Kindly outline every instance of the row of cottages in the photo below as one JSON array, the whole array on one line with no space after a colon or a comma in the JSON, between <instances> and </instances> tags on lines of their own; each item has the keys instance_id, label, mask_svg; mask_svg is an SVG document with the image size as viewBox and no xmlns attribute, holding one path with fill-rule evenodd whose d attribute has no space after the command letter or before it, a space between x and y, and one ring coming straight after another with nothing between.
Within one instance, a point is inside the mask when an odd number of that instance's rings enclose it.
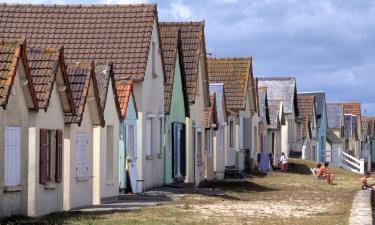
<instances>
[{"instance_id":1,"label":"row of cottages","mask_svg":"<svg viewBox=\"0 0 375 225\"><path fill-rule=\"evenodd\" d=\"M224 165L220 162L216 161L215 166L215 173L217 178L222 178L226 171L228 175L235 175L251 167L255 162L256 154L259 150L260 145L258 127L257 95L255 82L253 78L252 58L208 58L208 78L210 85L210 93L216 93L218 102L215 106L223 106L219 108L218 119L217 146L215 151L218 158L224 158L225 162ZM225 153L218 152L225 150ZM226 112L223 111L225 108Z\"/></svg>"},{"instance_id":2,"label":"row of cottages","mask_svg":"<svg viewBox=\"0 0 375 225\"><path fill-rule=\"evenodd\" d=\"M115 162L117 158L119 121L113 78L110 64L96 65L92 62L66 63L64 57L63 49L43 48L26 48L26 41L13 41L3 40L0 44L0 59L2 83L2 122L0 128L4 137L2 157L5 167L1 167L1 193L0 216L7 216L17 214L24 214L36 216L95 203L101 199L118 195L118 168ZM103 165L103 169L95 170Z\"/></svg>"},{"instance_id":3,"label":"row of cottages","mask_svg":"<svg viewBox=\"0 0 375 225\"><path fill-rule=\"evenodd\" d=\"M262 105L266 105L267 107L270 122L268 126L267 136L267 140L264 145L264 149L268 149L268 152L273 152L274 163L276 164L282 153L283 152L288 155L294 152L301 152L301 149L298 149L298 145L302 137L300 132L301 122L299 118L298 99L297 92L296 79L293 77L257 77L257 85L259 93L262 93L263 98L258 100Z\"/></svg>"},{"instance_id":4,"label":"row of cottages","mask_svg":"<svg viewBox=\"0 0 375 225\"><path fill-rule=\"evenodd\" d=\"M372 170L375 166L375 118L371 117L363 116L362 119L362 151L364 152L368 152L368 154L371 158L371 168Z\"/></svg>"}]
</instances>

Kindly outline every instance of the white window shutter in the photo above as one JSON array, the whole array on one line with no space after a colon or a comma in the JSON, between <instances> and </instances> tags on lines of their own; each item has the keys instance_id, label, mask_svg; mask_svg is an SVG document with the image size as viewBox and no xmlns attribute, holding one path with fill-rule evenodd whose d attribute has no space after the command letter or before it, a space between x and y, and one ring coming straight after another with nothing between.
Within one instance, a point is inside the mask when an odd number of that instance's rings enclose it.
<instances>
[{"instance_id":1,"label":"white window shutter","mask_svg":"<svg viewBox=\"0 0 375 225\"><path fill-rule=\"evenodd\" d=\"M77 169L76 174L78 178L87 178L88 176L88 134L84 132L78 132L77 135L77 141L76 152L77 156L76 163L77 163L76 167Z\"/></svg>"},{"instance_id":2,"label":"white window shutter","mask_svg":"<svg viewBox=\"0 0 375 225\"><path fill-rule=\"evenodd\" d=\"M5 130L5 164L4 162L5 168L5 172L4 176L5 180L5 186L12 186L19 185L20 183L20 160L21 138L21 129L18 127L6 127Z\"/></svg>"},{"instance_id":3,"label":"white window shutter","mask_svg":"<svg viewBox=\"0 0 375 225\"><path fill-rule=\"evenodd\" d=\"M152 121L151 119L147 119L146 126L146 155L152 155Z\"/></svg>"},{"instance_id":4,"label":"white window shutter","mask_svg":"<svg viewBox=\"0 0 375 225\"><path fill-rule=\"evenodd\" d=\"M130 125L126 124L125 127L125 145L126 155L130 158L132 158L130 147L130 142L129 144L130 136L129 138L130 134L130 128L129 130Z\"/></svg>"}]
</instances>

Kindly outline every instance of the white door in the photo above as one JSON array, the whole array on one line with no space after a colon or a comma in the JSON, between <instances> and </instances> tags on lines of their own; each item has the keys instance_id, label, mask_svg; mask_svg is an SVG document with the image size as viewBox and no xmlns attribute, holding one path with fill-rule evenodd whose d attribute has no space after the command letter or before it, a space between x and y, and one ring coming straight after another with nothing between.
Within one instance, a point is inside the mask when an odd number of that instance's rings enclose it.
<instances>
[{"instance_id":1,"label":"white door","mask_svg":"<svg viewBox=\"0 0 375 225\"><path fill-rule=\"evenodd\" d=\"M136 161L137 163L137 158L136 137L136 128L134 124L128 124L126 127L126 148L128 164L128 169L130 180L130 184L133 192L136 193L143 191L141 190L137 191L137 185L138 175Z\"/></svg>"},{"instance_id":2,"label":"white door","mask_svg":"<svg viewBox=\"0 0 375 225\"><path fill-rule=\"evenodd\" d=\"M5 186L14 186L19 185L21 180L20 171L20 160L21 154L20 156L21 148L21 131L20 127L6 127L5 130L5 164L4 162L5 170L4 178L5 180Z\"/></svg>"},{"instance_id":3,"label":"white door","mask_svg":"<svg viewBox=\"0 0 375 225\"><path fill-rule=\"evenodd\" d=\"M77 132L76 141L76 175L78 180L87 180L88 178L88 152L89 148L88 137L88 133L86 132Z\"/></svg>"}]
</instances>

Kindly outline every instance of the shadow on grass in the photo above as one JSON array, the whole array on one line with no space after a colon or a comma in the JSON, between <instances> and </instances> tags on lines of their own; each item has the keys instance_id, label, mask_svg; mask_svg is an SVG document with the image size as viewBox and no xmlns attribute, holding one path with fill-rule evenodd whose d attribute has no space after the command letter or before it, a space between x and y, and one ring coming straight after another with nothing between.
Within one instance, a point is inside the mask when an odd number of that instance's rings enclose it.
<instances>
[{"instance_id":1,"label":"shadow on grass","mask_svg":"<svg viewBox=\"0 0 375 225\"><path fill-rule=\"evenodd\" d=\"M266 192L277 191L277 189L257 184L250 181L232 182L212 181L214 182L207 182L201 185L201 187L209 188L213 190L228 191L238 192L241 193L262 192Z\"/></svg>"},{"instance_id":2,"label":"shadow on grass","mask_svg":"<svg viewBox=\"0 0 375 225\"><path fill-rule=\"evenodd\" d=\"M59 225L68 224L69 222L80 221L82 222L85 221L85 224L93 224L95 220L105 219L105 215L106 216L120 212L122 213L126 213L131 211L117 210L110 210L112 211L90 212L82 212L74 211L66 212L54 213L41 217L36 218L32 217L20 216L14 216L5 218L0 221L0 225L14 225L18 224L23 225L48 225L52 224L55 225ZM131 212L138 211L136 210L132 210Z\"/></svg>"},{"instance_id":3,"label":"shadow on grass","mask_svg":"<svg viewBox=\"0 0 375 225\"><path fill-rule=\"evenodd\" d=\"M309 167L307 165L295 162L291 162L290 161L289 166L288 172L291 173L307 175L311 175L311 171Z\"/></svg>"}]
</instances>

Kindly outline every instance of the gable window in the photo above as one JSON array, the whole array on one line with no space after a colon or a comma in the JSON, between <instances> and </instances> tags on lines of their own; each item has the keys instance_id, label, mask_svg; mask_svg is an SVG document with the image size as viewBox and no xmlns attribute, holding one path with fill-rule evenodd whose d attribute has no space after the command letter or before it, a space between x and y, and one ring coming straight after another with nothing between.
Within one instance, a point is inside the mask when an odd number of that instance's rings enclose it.
<instances>
[{"instance_id":1,"label":"gable window","mask_svg":"<svg viewBox=\"0 0 375 225\"><path fill-rule=\"evenodd\" d=\"M219 129L219 150L224 150L224 126L220 126Z\"/></svg>"},{"instance_id":2,"label":"gable window","mask_svg":"<svg viewBox=\"0 0 375 225\"><path fill-rule=\"evenodd\" d=\"M39 176L40 184L45 184L49 182L55 182L59 183L62 179L62 162L63 140L63 134L62 130L58 130L40 129L40 160ZM53 178L52 173L54 176Z\"/></svg>"},{"instance_id":3,"label":"gable window","mask_svg":"<svg viewBox=\"0 0 375 225\"><path fill-rule=\"evenodd\" d=\"M108 125L110 126L107 126L107 177L106 177L109 182L113 181L113 164L114 140L114 130L112 125Z\"/></svg>"},{"instance_id":4,"label":"gable window","mask_svg":"<svg viewBox=\"0 0 375 225\"><path fill-rule=\"evenodd\" d=\"M151 56L152 64L152 74L153 78L156 78L157 77L156 70L156 42L153 38L152 43L152 48L151 52L152 58Z\"/></svg>"},{"instance_id":5,"label":"gable window","mask_svg":"<svg viewBox=\"0 0 375 225\"><path fill-rule=\"evenodd\" d=\"M5 127L5 141L4 170L4 176L5 186L15 186L20 185L21 181L20 173L21 153L21 127Z\"/></svg>"}]
</instances>

